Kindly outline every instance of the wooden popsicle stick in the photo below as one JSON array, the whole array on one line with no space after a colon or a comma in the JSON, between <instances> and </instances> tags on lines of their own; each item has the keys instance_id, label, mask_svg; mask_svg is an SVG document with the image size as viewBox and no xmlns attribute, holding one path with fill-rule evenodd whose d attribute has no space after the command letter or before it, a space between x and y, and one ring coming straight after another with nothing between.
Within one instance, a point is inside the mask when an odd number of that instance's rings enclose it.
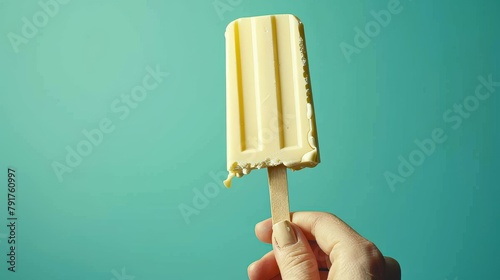
<instances>
[{"instance_id":1,"label":"wooden popsicle stick","mask_svg":"<svg viewBox=\"0 0 500 280\"><path fill-rule=\"evenodd\" d=\"M289 202L288 194L287 173L287 168L283 165L278 165L280 166L268 167L268 178L270 194L271 207L272 219L272 223L275 224L284 220L290 221Z\"/></svg>"}]
</instances>

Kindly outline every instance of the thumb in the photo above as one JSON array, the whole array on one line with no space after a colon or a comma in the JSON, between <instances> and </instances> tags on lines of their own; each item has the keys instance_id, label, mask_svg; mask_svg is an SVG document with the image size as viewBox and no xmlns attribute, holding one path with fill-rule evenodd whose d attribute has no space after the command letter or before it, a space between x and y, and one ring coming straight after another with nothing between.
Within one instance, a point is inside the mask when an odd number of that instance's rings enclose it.
<instances>
[{"instance_id":1,"label":"thumb","mask_svg":"<svg viewBox=\"0 0 500 280\"><path fill-rule=\"evenodd\" d=\"M288 221L284 221L274 224L272 238L274 253L283 280L316 280L320 279L317 261L307 239L298 226L295 225Z\"/></svg>"}]
</instances>

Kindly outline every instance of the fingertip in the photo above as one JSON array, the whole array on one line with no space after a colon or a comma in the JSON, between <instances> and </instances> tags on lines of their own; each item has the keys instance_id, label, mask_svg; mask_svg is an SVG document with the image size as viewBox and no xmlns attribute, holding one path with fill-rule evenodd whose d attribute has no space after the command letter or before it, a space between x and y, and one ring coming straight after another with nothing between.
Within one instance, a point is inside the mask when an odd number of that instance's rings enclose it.
<instances>
[{"instance_id":1,"label":"fingertip","mask_svg":"<svg viewBox=\"0 0 500 280\"><path fill-rule=\"evenodd\" d=\"M256 232L258 230L263 231L261 230L266 230L270 228L272 228L272 222L270 218L267 219L262 221L261 221L256 224L255 228Z\"/></svg>"},{"instance_id":2,"label":"fingertip","mask_svg":"<svg viewBox=\"0 0 500 280\"><path fill-rule=\"evenodd\" d=\"M249 265L247 269L249 279L272 279L274 276L279 275L279 269L273 251L271 251L266 254L260 259L256 261Z\"/></svg>"},{"instance_id":3,"label":"fingertip","mask_svg":"<svg viewBox=\"0 0 500 280\"><path fill-rule=\"evenodd\" d=\"M271 243L272 229L272 224L271 219L267 219L265 220L260 222L256 224L255 229L255 233L258 239L263 242L266 243Z\"/></svg>"},{"instance_id":4,"label":"fingertip","mask_svg":"<svg viewBox=\"0 0 500 280\"><path fill-rule=\"evenodd\" d=\"M255 277L256 271L255 267L256 269L256 263L259 261L254 261L254 262L250 264L247 268L247 272L249 279L254 279Z\"/></svg>"},{"instance_id":5,"label":"fingertip","mask_svg":"<svg viewBox=\"0 0 500 280\"><path fill-rule=\"evenodd\" d=\"M252 262L248 267L247 270L250 271L254 270L255 267L255 263L258 261L256 261Z\"/></svg>"}]
</instances>

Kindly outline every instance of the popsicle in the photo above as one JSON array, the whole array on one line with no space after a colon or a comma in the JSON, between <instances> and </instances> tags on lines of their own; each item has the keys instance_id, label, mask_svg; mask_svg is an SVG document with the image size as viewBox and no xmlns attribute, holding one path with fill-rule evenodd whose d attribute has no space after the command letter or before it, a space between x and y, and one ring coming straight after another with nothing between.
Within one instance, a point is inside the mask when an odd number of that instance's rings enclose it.
<instances>
[{"instance_id":1,"label":"popsicle","mask_svg":"<svg viewBox=\"0 0 500 280\"><path fill-rule=\"evenodd\" d=\"M250 173L253 169L268 168L268 177L270 189L273 223L289 218L287 175L287 168L294 170L316 166L319 162L319 156L316 127L303 25L299 19L292 15L271 15L236 19L226 27L226 80L227 116L227 162L229 174L224 183L229 188L233 177L240 177Z\"/></svg>"}]
</instances>

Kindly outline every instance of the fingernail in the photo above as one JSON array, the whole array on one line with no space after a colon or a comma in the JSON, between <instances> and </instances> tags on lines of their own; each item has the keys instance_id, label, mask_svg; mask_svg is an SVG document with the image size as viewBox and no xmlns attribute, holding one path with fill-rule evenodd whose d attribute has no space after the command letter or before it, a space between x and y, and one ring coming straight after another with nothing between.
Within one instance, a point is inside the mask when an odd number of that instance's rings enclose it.
<instances>
[{"instance_id":1,"label":"fingernail","mask_svg":"<svg viewBox=\"0 0 500 280\"><path fill-rule=\"evenodd\" d=\"M283 247L294 244L297 242L297 238L295 233L289 222L285 220L280 222L273 225L273 234L276 241L279 247Z\"/></svg>"}]
</instances>

